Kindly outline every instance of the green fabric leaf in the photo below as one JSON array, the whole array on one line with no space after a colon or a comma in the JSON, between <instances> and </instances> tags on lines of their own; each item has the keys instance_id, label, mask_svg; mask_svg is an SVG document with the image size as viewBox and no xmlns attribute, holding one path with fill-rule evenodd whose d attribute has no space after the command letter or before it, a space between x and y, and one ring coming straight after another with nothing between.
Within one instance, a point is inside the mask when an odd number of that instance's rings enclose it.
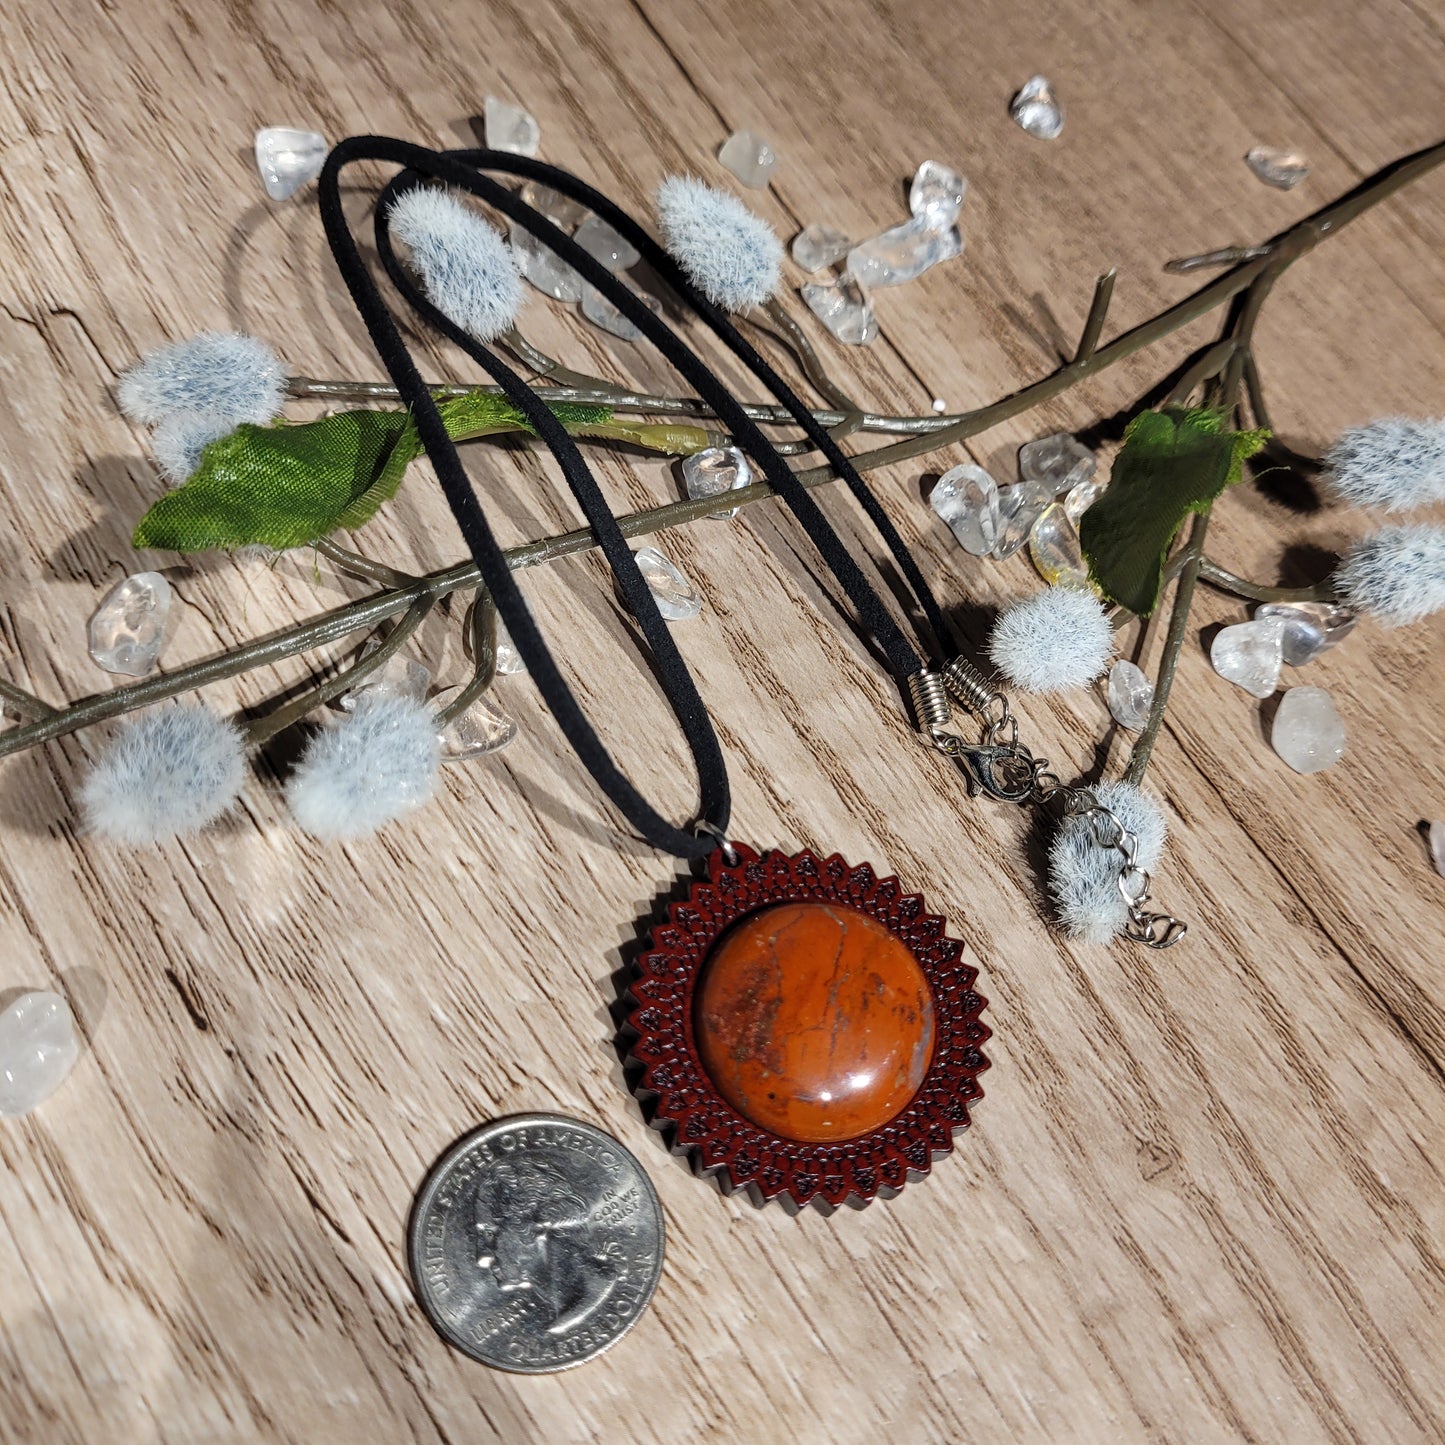
<instances>
[{"instance_id":1,"label":"green fabric leaf","mask_svg":"<svg viewBox=\"0 0 1445 1445\"><path fill-rule=\"evenodd\" d=\"M133 536L134 546L188 552L261 544L280 549L302 546L339 528L354 529L370 519L381 504L396 495L408 465L424 451L409 414L400 410L353 410L308 423L244 424L206 447L196 470L183 485L158 500L141 520ZM510 403L482 391L438 403L449 434L456 440L533 429ZM552 408L569 431L580 432L610 424L611 408L560 403Z\"/></svg>"},{"instance_id":2,"label":"green fabric leaf","mask_svg":"<svg viewBox=\"0 0 1445 1445\"><path fill-rule=\"evenodd\" d=\"M1186 517L1203 510L1227 488L1240 480L1244 461L1265 445L1269 432L1228 430L1220 412L1208 409L1143 412L1130 422L1106 492L1080 519L1080 540L1092 579L1107 599L1141 616L1150 615L1158 604L1168 554Z\"/></svg>"}]
</instances>

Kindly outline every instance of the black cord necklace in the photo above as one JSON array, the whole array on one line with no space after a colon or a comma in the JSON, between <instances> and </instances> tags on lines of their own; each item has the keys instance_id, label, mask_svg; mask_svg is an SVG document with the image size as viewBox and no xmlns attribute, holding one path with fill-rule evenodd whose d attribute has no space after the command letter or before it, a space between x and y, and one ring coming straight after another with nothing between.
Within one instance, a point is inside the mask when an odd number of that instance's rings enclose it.
<instances>
[{"instance_id":1,"label":"black cord necklace","mask_svg":"<svg viewBox=\"0 0 1445 1445\"><path fill-rule=\"evenodd\" d=\"M832 435L654 239L612 201L569 173L528 158L485 150L438 152L386 137L354 137L334 148L320 177L320 207L333 255L382 361L409 409L480 575L549 709L601 789L654 846L707 864L707 873L653 930L632 989L640 1092L657 1100L653 1123L674 1131L674 1145L756 1198L828 1207L890 1194L947 1149L981 1092L984 1001L944 922L892 879L833 856L761 854L728 839L729 794L725 762L693 679L576 442L522 376L428 301L394 254L388 228L390 205L408 189L440 181L491 205L543 243L632 322L699 395L797 518L876 643L929 740L961 766L970 790L1017 803L1069 792L1020 743L1007 702L961 657L930 670L811 496L720 379L677 334L600 262L488 172L534 180L581 204L618 232L789 413L862 505L909 584L939 648L949 635L937 601L890 520ZM561 675L509 570L437 408L357 247L341 208L339 180L348 163L375 159L402 167L375 207L375 238L387 274L414 310L479 362L556 457L636 618L694 758L699 781L700 815L690 830L665 820L616 766ZM986 721L983 744L967 745L950 730L949 692Z\"/></svg>"}]
</instances>

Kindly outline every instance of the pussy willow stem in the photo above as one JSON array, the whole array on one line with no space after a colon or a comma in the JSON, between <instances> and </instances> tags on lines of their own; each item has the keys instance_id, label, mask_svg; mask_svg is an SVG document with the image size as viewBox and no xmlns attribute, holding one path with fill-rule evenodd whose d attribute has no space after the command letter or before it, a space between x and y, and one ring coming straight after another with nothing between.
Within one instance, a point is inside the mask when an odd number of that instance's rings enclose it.
<instances>
[{"instance_id":1,"label":"pussy willow stem","mask_svg":"<svg viewBox=\"0 0 1445 1445\"><path fill-rule=\"evenodd\" d=\"M489 592L480 587L471 610L471 624L475 664L473 677L448 704L437 711L436 720L440 729L467 710L493 683L497 669L497 610Z\"/></svg>"},{"instance_id":2,"label":"pussy willow stem","mask_svg":"<svg viewBox=\"0 0 1445 1445\"><path fill-rule=\"evenodd\" d=\"M348 575L392 588L405 587L416 580L414 576L397 570L383 563L374 561L341 546L329 537L315 539L312 545L316 552L334 562L340 571Z\"/></svg>"},{"instance_id":3,"label":"pussy willow stem","mask_svg":"<svg viewBox=\"0 0 1445 1445\"><path fill-rule=\"evenodd\" d=\"M19 686L0 677L0 700L7 704L20 716L33 719L43 718L54 714L55 709Z\"/></svg>"},{"instance_id":4,"label":"pussy willow stem","mask_svg":"<svg viewBox=\"0 0 1445 1445\"><path fill-rule=\"evenodd\" d=\"M1280 602L1335 601L1339 598L1331 577L1312 585L1296 587L1268 586L1243 579L1205 557L1200 564L1200 580L1220 590L1242 598L1259 602Z\"/></svg>"},{"instance_id":5,"label":"pussy willow stem","mask_svg":"<svg viewBox=\"0 0 1445 1445\"><path fill-rule=\"evenodd\" d=\"M1146 772L1163 720L1188 627L1190 609L1202 559L1204 542L1210 515L1208 509L1196 516L1183 553L1184 559L1179 575L1176 594L1147 722L1133 748L1123 781L1138 786Z\"/></svg>"},{"instance_id":6,"label":"pussy willow stem","mask_svg":"<svg viewBox=\"0 0 1445 1445\"><path fill-rule=\"evenodd\" d=\"M1082 343L1074 360L1047 377L987 406L951 417L891 418L865 414L863 428L906 431L909 438L859 455L854 464L862 472L904 461L975 435L1045 402L1205 315L1249 289L1271 265L1281 270L1364 212L1445 161L1445 141L1389 165L1346 196L1285 232L1261 255L1241 265L1154 317L1086 355ZM456 589L479 585L478 569L468 562L421 578L407 587L389 589L237 650L35 717L47 705L9 684L16 710L32 713L32 721L0 733L0 756L231 676L326 645L404 611L425 596L434 600ZM585 401L656 414L706 415L697 401L632 393L591 394L571 388L541 390L544 400ZM624 536L639 536L706 517L718 507L715 497L670 504L618 518ZM591 529L580 529L512 549L506 556L513 570L595 547ZM293 378L293 394L395 400L395 390L380 383L332 383ZM729 493L728 506L741 509L773 494L765 482ZM786 424L792 418L780 407L748 407L753 419ZM833 479L826 465L797 472L801 485L815 487ZM1179 581L1192 592L1201 567L1188 564ZM846 413L817 413L824 426L848 421ZM466 384L438 388L442 395L459 395L477 389ZM1170 630L1182 633L1188 617L1177 608ZM1129 771L1147 766L1148 752L1137 749ZM1234 353L1242 372L1245 346Z\"/></svg>"}]
</instances>

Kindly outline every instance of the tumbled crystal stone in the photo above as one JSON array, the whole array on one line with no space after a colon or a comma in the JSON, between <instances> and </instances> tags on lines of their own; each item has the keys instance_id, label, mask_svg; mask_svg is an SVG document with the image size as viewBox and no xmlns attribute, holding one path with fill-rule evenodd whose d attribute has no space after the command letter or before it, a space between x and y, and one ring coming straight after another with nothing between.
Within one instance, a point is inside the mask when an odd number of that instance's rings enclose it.
<instances>
[{"instance_id":1,"label":"tumbled crystal stone","mask_svg":"<svg viewBox=\"0 0 1445 1445\"><path fill-rule=\"evenodd\" d=\"M927 160L920 165L910 186L909 206L912 216L923 220L933 230L948 230L956 225L967 188L967 181L959 173L937 161Z\"/></svg>"},{"instance_id":2,"label":"tumbled crystal stone","mask_svg":"<svg viewBox=\"0 0 1445 1445\"><path fill-rule=\"evenodd\" d=\"M864 286L881 287L905 284L940 262L957 257L963 249L962 236L955 225L941 230L934 228L926 216L919 216L858 244L847 255L847 271Z\"/></svg>"},{"instance_id":3,"label":"tumbled crystal stone","mask_svg":"<svg viewBox=\"0 0 1445 1445\"><path fill-rule=\"evenodd\" d=\"M540 128L536 120L524 109L488 94L484 104L484 119L487 148L530 157L536 157L540 140Z\"/></svg>"},{"instance_id":4,"label":"tumbled crystal stone","mask_svg":"<svg viewBox=\"0 0 1445 1445\"><path fill-rule=\"evenodd\" d=\"M1064 503L1065 512L1070 521L1077 525L1084 513L1097 501L1104 491L1104 484L1097 480L1079 481L1068 490Z\"/></svg>"},{"instance_id":5,"label":"tumbled crystal stone","mask_svg":"<svg viewBox=\"0 0 1445 1445\"><path fill-rule=\"evenodd\" d=\"M764 138L749 130L741 130L733 133L718 150L718 159L745 187L765 189L777 164L776 153Z\"/></svg>"},{"instance_id":6,"label":"tumbled crystal stone","mask_svg":"<svg viewBox=\"0 0 1445 1445\"><path fill-rule=\"evenodd\" d=\"M54 1093L72 1069L79 1055L79 1045L72 1013L65 999L51 991L30 991L19 996L0 1013L0 1117L27 1114Z\"/></svg>"},{"instance_id":7,"label":"tumbled crystal stone","mask_svg":"<svg viewBox=\"0 0 1445 1445\"><path fill-rule=\"evenodd\" d=\"M589 321L623 340L634 341L641 339L643 333L627 316L596 288L584 281L582 293L581 310ZM660 308L655 298L631 288L646 307L656 314Z\"/></svg>"},{"instance_id":8,"label":"tumbled crystal stone","mask_svg":"<svg viewBox=\"0 0 1445 1445\"><path fill-rule=\"evenodd\" d=\"M1292 189L1307 177L1309 168L1306 160L1301 154L1295 151L1266 147L1254 147L1245 156L1246 163L1259 180L1272 187L1284 190Z\"/></svg>"},{"instance_id":9,"label":"tumbled crystal stone","mask_svg":"<svg viewBox=\"0 0 1445 1445\"><path fill-rule=\"evenodd\" d=\"M1211 661L1216 672L1257 698L1270 697L1277 690L1282 664L1284 623L1277 619L1266 618L1225 627L1216 635L1211 646Z\"/></svg>"},{"instance_id":10,"label":"tumbled crystal stone","mask_svg":"<svg viewBox=\"0 0 1445 1445\"><path fill-rule=\"evenodd\" d=\"M1029 531L1028 544L1031 561L1041 577L1052 586L1089 589L1090 585L1088 569L1084 562L1079 537L1062 504L1054 501L1040 513Z\"/></svg>"},{"instance_id":11,"label":"tumbled crystal stone","mask_svg":"<svg viewBox=\"0 0 1445 1445\"><path fill-rule=\"evenodd\" d=\"M1005 560L1011 557L1027 543L1035 522L1052 500L1052 495L1045 487L1033 482L1021 482L1000 487L998 492L1001 523L1001 529L993 554L997 559Z\"/></svg>"},{"instance_id":12,"label":"tumbled crystal stone","mask_svg":"<svg viewBox=\"0 0 1445 1445\"><path fill-rule=\"evenodd\" d=\"M1095 455L1068 433L1057 433L1026 443L1019 451L1020 476L1024 481L1037 482L1049 488L1051 497L1067 492L1080 483L1093 480L1097 465Z\"/></svg>"},{"instance_id":13,"label":"tumbled crystal stone","mask_svg":"<svg viewBox=\"0 0 1445 1445\"><path fill-rule=\"evenodd\" d=\"M997 543L1001 524L998 487L989 473L973 463L965 463L951 469L940 477L931 490L929 499L932 509L949 527L960 544L970 555L983 556L992 552Z\"/></svg>"},{"instance_id":14,"label":"tumbled crystal stone","mask_svg":"<svg viewBox=\"0 0 1445 1445\"><path fill-rule=\"evenodd\" d=\"M1278 755L1295 771L1306 774L1327 769L1343 756L1346 746L1345 729L1328 692L1322 688L1304 686L1289 689L1281 700L1271 731L1271 743Z\"/></svg>"},{"instance_id":15,"label":"tumbled crystal stone","mask_svg":"<svg viewBox=\"0 0 1445 1445\"><path fill-rule=\"evenodd\" d=\"M1148 676L1132 661L1121 659L1113 664L1108 677L1107 700L1110 713L1119 726L1135 731L1142 730L1147 724L1155 689Z\"/></svg>"},{"instance_id":16,"label":"tumbled crystal stone","mask_svg":"<svg viewBox=\"0 0 1445 1445\"><path fill-rule=\"evenodd\" d=\"M1288 603L1264 603L1256 609L1255 618L1276 618L1283 622L1283 661L1290 666L1303 666L1324 651L1340 642L1356 626L1357 614L1347 605L1320 601Z\"/></svg>"},{"instance_id":17,"label":"tumbled crystal stone","mask_svg":"<svg viewBox=\"0 0 1445 1445\"><path fill-rule=\"evenodd\" d=\"M752 468L745 454L735 446L708 448L685 457L681 468L688 497L698 499L717 496L732 490L752 485L753 477ZM736 516L738 507L709 514L714 518L725 519Z\"/></svg>"},{"instance_id":18,"label":"tumbled crystal stone","mask_svg":"<svg viewBox=\"0 0 1445 1445\"><path fill-rule=\"evenodd\" d=\"M574 239L581 248L612 272L625 271L636 265L640 258L639 251L612 227L595 215L589 215L577 228Z\"/></svg>"},{"instance_id":19,"label":"tumbled crystal stone","mask_svg":"<svg viewBox=\"0 0 1445 1445\"><path fill-rule=\"evenodd\" d=\"M285 127L265 127L256 132L254 143L255 160L267 195L274 200L287 200L305 184L319 176L328 152L327 142L321 133Z\"/></svg>"},{"instance_id":20,"label":"tumbled crystal stone","mask_svg":"<svg viewBox=\"0 0 1445 1445\"><path fill-rule=\"evenodd\" d=\"M1045 77L1036 75L1028 80L1011 101L1010 113L1020 127L1037 138L1049 140L1059 136L1063 128L1063 113L1051 84Z\"/></svg>"},{"instance_id":21,"label":"tumbled crystal stone","mask_svg":"<svg viewBox=\"0 0 1445 1445\"><path fill-rule=\"evenodd\" d=\"M517 724L484 696L475 700L437 732L442 762L462 762L499 751L513 741L517 734ZM441 690L432 701L439 712L461 692L459 686Z\"/></svg>"},{"instance_id":22,"label":"tumbled crystal stone","mask_svg":"<svg viewBox=\"0 0 1445 1445\"><path fill-rule=\"evenodd\" d=\"M656 548L645 546L636 550L634 554L637 565L655 600L659 612L667 621L686 620L697 616L701 609L701 599L681 571Z\"/></svg>"},{"instance_id":23,"label":"tumbled crystal stone","mask_svg":"<svg viewBox=\"0 0 1445 1445\"><path fill-rule=\"evenodd\" d=\"M509 229L511 246L522 274L534 287L555 299L568 303L575 303L582 299L584 284L580 275L571 267L565 264L548 246L519 224L513 221Z\"/></svg>"},{"instance_id":24,"label":"tumbled crystal stone","mask_svg":"<svg viewBox=\"0 0 1445 1445\"><path fill-rule=\"evenodd\" d=\"M551 188L534 181L528 181L520 189L519 196L523 201L562 229L571 232L588 214L587 209L579 203Z\"/></svg>"},{"instance_id":25,"label":"tumbled crystal stone","mask_svg":"<svg viewBox=\"0 0 1445 1445\"><path fill-rule=\"evenodd\" d=\"M1436 870L1441 876L1445 876L1445 820L1437 820L1430 823L1428 830L1428 838L1432 861Z\"/></svg>"},{"instance_id":26,"label":"tumbled crystal stone","mask_svg":"<svg viewBox=\"0 0 1445 1445\"><path fill-rule=\"evenodd\" d=\"M799 289L805 302L836 339L847 344L866 345L875 338L878 330L872 304L865 291L852 276L846 274L831 283L808 283Z\"/></svg>"},{"instance_id":27,"label":"tumbled crystal stone","mask_svg":"<svg viewBox=\"0 0 1445 1445\"><path fill-rule=\"evenodd\" d=\"M165 641L165 629L171 602L171 588L164 576L154 572L143 572L126 578L110 591L90 620L88 627L88 650L95 663L108 672L137 677L145 676L156 666Z\"/></svg>"},{"instance_id":28,"label":"tumbled crystal stone","mask_svg":"<svg viewBox=\"0 0 1445 1445\"><path fill-rule=\"evenodd\" d=\"M370 688L395 695L408 697L418 701L424 701L431 683L431 674L428 668L418 661L399 652L393 654L374 671L337 699L336 705L343 711L350 712L354 710L358 695ZM359 660L363 661L381 645L373 639L364 647Z\"/></svg>"},{"instance_id":29,"label":"tumbled crystal stone","mask_svg":"<svg viewBox=\"0 0 1445 1445\"><path fill-rule=\"evenodd\" d=\"M812 224L801 230L792 243L791 254L796 264L806 272L812 273L820 271L842 260L852 247L852 242L844 233L833 227L820 224Z\"/></svg>"}]
</instances>

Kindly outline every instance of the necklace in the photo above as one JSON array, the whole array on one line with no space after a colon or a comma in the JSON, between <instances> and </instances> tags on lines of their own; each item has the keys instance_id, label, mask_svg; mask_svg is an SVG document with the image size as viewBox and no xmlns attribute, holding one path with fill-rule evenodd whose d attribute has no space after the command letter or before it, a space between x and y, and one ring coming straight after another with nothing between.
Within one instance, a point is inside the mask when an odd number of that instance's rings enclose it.
<instances>
[{"instance_id":1,"label":"necklace","mask_svg":"<svg viewBox=\"0 0 1445 1445\"><path fill-rule=\"evenodd\" d=\"M722 751L691 675L577 443L519 374L430 303L397 259L387 230L391 203L411 188L438 181L471 194L525 228L628 318L697 392L795 515L879 647L927 742L956 762L969 793L1015 803L1054 802L1099 820L1101 842L1117 851L1130 936L1153 947L1170 947L1185 928L1169 915L1149 911L1149 877L1134 861L1134 836L1086 790L1068 787L1021 743L1007 699L961 656L929 668L783 457L699 356L592 255L488 172L539 182L586 208L621 235L796 421L863 507L910 587L939 648L949 635L940 607L897 531L834 437L644 229L605 196L566 172L529 158L492 151L437 152L386 137L354 137L333 149L320 178L320 208L334 257L384 365L407 404L480 575L549 709L601 789L650 843L707 869L654 926L631 990L635 1092L652 1106L652 1121L702 1170L762 1201L828 1208L890 1196L948 1150L982 1092L985 1002L944 921L895 879L832 855L760 853L728 838L730 799ZM387 275L414 310L481 364L552 452L592 528L642 634L693 757L699 781L700 815L690 829L663 818L617 767L557 667L507 566L445 425L350 232L340 204L340 172L361 159L402 166L377 200L374 240ZM970 744L952 729L953 701L981 719L982 739Z\"/></svg>"}]
</instances>

